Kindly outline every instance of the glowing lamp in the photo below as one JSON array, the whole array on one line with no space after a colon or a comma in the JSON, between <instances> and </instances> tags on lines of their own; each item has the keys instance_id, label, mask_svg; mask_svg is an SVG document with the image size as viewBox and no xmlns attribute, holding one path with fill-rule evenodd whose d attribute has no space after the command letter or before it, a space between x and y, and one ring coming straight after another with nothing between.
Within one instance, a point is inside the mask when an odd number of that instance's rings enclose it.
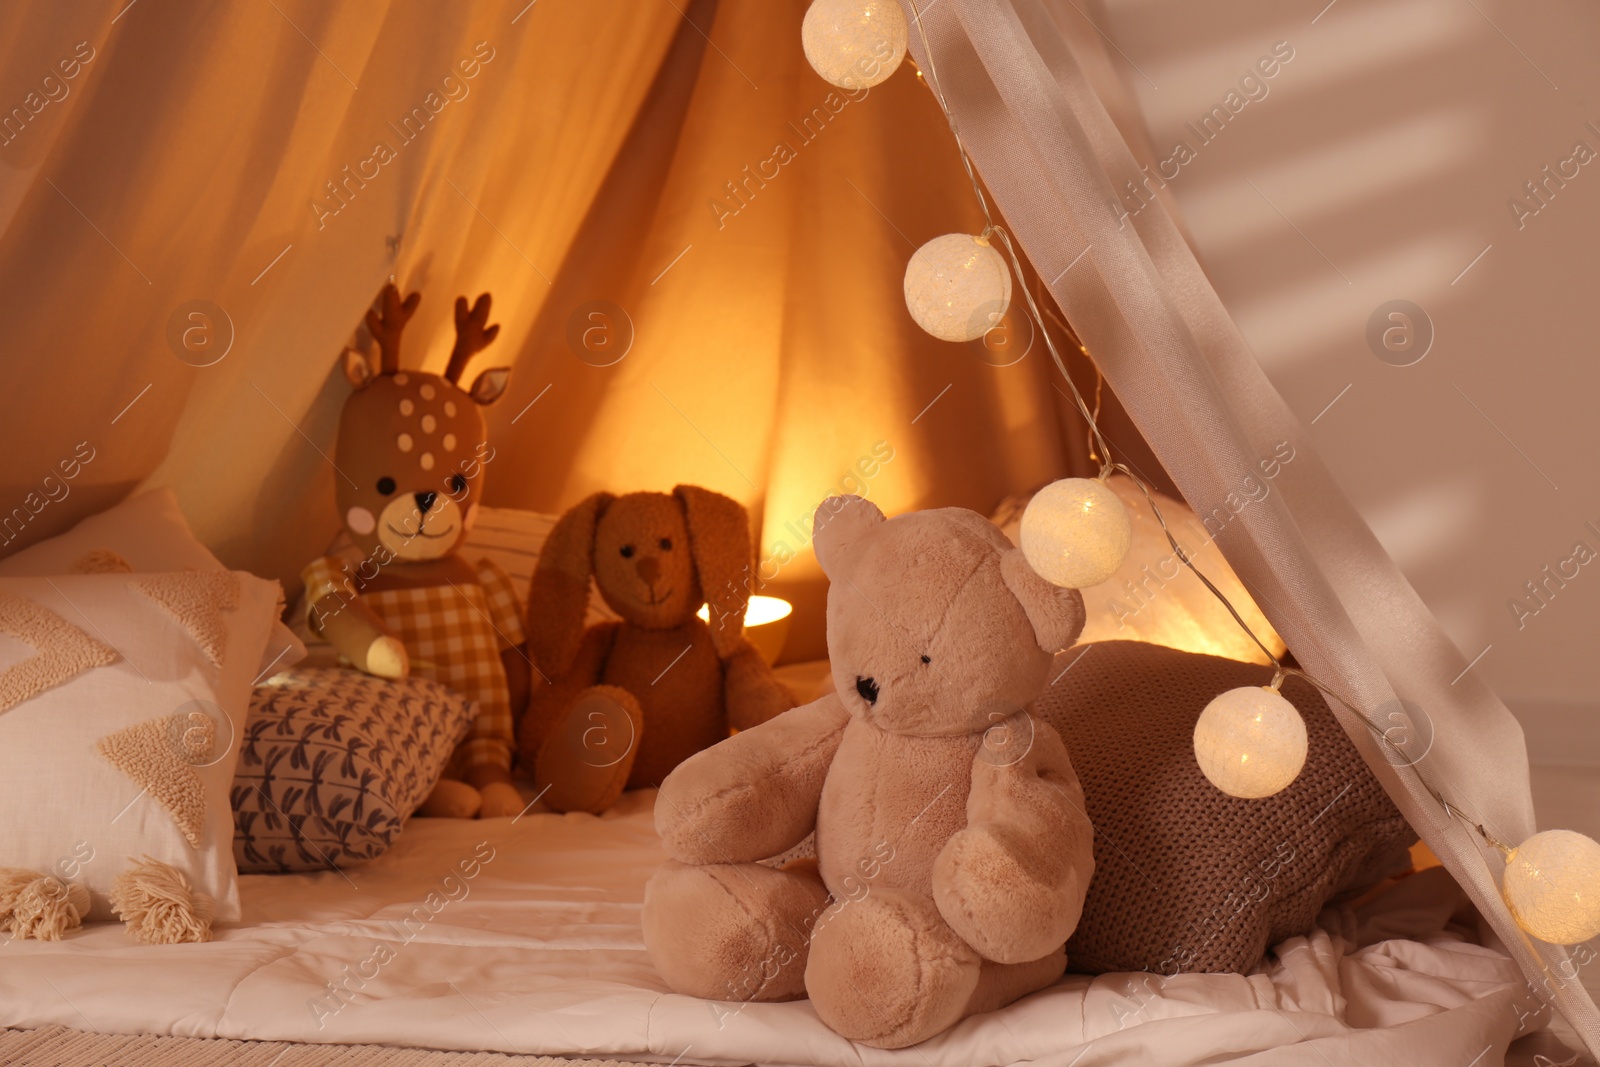
<instances>
[{"instance_id":1,"label":"glowing lamp","mask_svg":"<svg viewBox=\"0 0 1600 1067\"><path fill-rule=\"evenodd\" d=\"M1304 721L1295 706L1271 688L1250 686L1227 691L1214 698L1203 711L1195 726L1194 744L1197 761L1206 778L1221 791L1233 797L1250 799L1263 798L1279 793L1298 777L1308 755L1308 738Z\"/></svg>"},{"instance_id":2,"label":"glowing lamp","mask_svg":"<svg viewBox=\"0 0 1600 1067\"><path fill-rule=\"evenodd\" d=\"M782 651L791 625L792 604L780 598L762 595L752 595L746 611L743 633L745 637L769 665L775 662ZM710 622L709 605L703 604L696 615L703 621Z\"/></svg>"},{"instance_id":3,"label":"glowing lamp","mask_svg":"<svg viewBox=\"0 0 1600 1067\"><path fill-rule=\"evenodd\" d=\"M1581 943L1600 935L1600 844L1586 836L1570 830L1551 830L1535 834L1509 852L1501 893L1520 927L1534 937L1553 944L1568 945Z\"/></svg>"},{"instance_id":4,"label":"glowing lamp","mask_svg":"<svg viewBox=\"0 0 1600 1067\"><path fill-rule=\"evenodd\" d=\"M1121 565L1131 546L1132 532L1129 515L1118 496L1104 482L1097 479L1070 478L1057 481L1038 491L1025 509L1020 524L1020 545L1029 563L1038 574L1058 586L1080 589L1100 584L1112 576Z\"/></svg>"},{"instance_id":5,"label":"glowing lamp","mask_svg":"<svg viewBox=\"0 0 1600 1067\"><path fill-rule=\"evenodd\" d=\"M805 14L802 26L802 43L806 58L818 75L831 84L846 89L870 88L884 81L898 69L906 52L908 33L906 20L896 0L815 0Z\"/></svg>"},{"instance_id":6,"label":"glowing lamp","mask_svg":"<svg viewBox=\"0 0 1600 1067\"><path fill-rule=\"evenodd\" d=\"M912 257L905 272L903 289L908 310L921 329L942 340L961 342L976 340L1001 323L1009 304L1012 285L1010 273L1002 256L982 237L963 234L945 234L922 245Z\"/></svg>"}]
</instances>

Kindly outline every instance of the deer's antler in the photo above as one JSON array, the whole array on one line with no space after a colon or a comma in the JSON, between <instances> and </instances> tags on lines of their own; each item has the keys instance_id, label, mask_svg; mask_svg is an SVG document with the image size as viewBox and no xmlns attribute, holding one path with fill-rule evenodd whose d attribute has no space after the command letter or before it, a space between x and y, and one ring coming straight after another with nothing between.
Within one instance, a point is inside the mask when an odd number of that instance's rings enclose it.
<instances>
[{"instance_id":1,"label":"deer's antler","mask_svg":"<svg viewBox=\"0 0 1600 1067\"><path fill-rule=\"evenodd\" d=\"M381 313L370 309L366 312L365 321L369 331L378 343L381 355L381 373L391 374L399 370L400 344L403 329L415 311L420 301L420 292L413 292L402 301L398 289L390 282L381 294Z\"/></svg>"},{"instance_id":2,"label":"deer's antler","mask_svg":"<svg viewBox=\"0 0 1600 1067\"><path fill-rule=\"evenodd\" d=\"M499 324L488 326L491 302L490 294L484 293L469 307L465 297L458 297L455 302L454 313L457 337L444 377L457 385L471 358L490 344L497 337Z\"/></svg>"}]
</instances>

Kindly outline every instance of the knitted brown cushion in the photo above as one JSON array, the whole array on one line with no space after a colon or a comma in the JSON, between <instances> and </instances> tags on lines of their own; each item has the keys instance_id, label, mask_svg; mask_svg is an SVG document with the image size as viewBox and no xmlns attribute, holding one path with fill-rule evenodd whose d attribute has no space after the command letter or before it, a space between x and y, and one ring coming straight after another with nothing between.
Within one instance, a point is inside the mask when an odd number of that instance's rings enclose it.
<instances>
[{"instance_id":1,"label":"knitted brown cushion","mask_svg":"<svg viewBox=\"0 0 1600 1067\"><path fill-rule=\"evenodd\" d=\"M1304 770L1291 786L1271 798L1247 800L1228 797L1203 778L1193 751L1193 728L1205 704L1226 689L1271 682L1271 668L1135 642L1105 642L1070 649L1057 660L1066 670L1033 708L1061 734L1083 785L1089 817L1095 826L1095 868L1080 924L1067 946L1069 969L1081 972L1249 972L1273 943L1309 931L1325 902L1343 891L1365 887L1408 866L1407 848L1417 839L1314 688L1293 677L1281 689L1306 720L1310 750Z\"/></svg>"}]
</instances>

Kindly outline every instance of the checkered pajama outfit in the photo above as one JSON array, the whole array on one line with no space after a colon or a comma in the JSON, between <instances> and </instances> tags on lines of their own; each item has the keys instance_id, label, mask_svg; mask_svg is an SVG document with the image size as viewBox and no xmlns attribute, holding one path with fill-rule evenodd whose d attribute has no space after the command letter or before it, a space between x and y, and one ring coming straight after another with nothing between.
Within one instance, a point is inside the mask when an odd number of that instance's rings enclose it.
<instances>
[{"instance_id":1,"label":"checkered pajama outfit","mask_svg":"<svg viewBox=\"0 0 1600 1067\"><path fill-rule=\"evenodd\" d=\"M488 558L476 563L477 583L360 592L362 599L406 646L413 673L441 682L477 703L478 711L466 739L458 746L446 773L455 778L480 765L511 766L515 730L501 651L521 645L525 638L514 586L504 571ZM309 606L330 592L346 599L361 586L355 575L356 563L329 556L314 561L302 572Z\"/></svg>"}]
</instances>

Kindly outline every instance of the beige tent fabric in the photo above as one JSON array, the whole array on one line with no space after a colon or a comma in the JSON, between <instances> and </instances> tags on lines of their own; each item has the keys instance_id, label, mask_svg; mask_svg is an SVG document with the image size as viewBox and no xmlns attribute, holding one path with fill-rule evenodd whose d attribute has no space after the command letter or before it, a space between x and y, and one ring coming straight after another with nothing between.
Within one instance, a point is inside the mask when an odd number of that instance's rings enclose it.
<instances>
[{"instance_id":1,"label":"beige tent fabric","mask_svg":"<svg viewBox=\"0 0 1600 1067\"><path fill-rule=\"evenodd\" d=\"M903 307L900 276L916 245L945 232L978 229L979 217L934 101L909 68L857 100L818 80L797 47L805 0L540 0L536 3L215 5L201 11L109 0L93 5L20 4L0 29L0 101L19 103L81 40L94 55L0 154L0 291L7 293L9 374L23 429L0 463L0 522L22 509L0 541L1 554L58 531L141 485L172 485L199 534L226 562L289 582L337 529L330 450L347 385L334 369L365 308L389 276L425 295L405 338L405 363L441 369L451 342L449 307L455 294L492 290L502 337L476 366L513 365L512 388L490 416L496 455L488 470L488 502L557 512L594 490L658 489L695 481L746 502L760 530L763 587L798 604L788 658L821 655L823 579L806 547L815 504L838 490L865 491L889 510L955 504L987 511L1006 495L1085 468L1083 429L1026 336L957 346L917 331ZM179 360L169 332L204 339L205 322L185 318L194 300L212 302L212 338L233 337L221 361L201 368ZM587 351L611 321L588 318L593 300L623 308L633 344L618 364ZM70 482L44 481L81 444L93 457ZM1136 433L1112 414L1110 435L1140 449Z\"/></svg>"},{"instance_id":2,"label":"beige tent fabric","mask_svg":"<svg viewBox=\"0 0 1600 1067\"><path fill-rule=\"evenodd\" d=\"M689 37L662 67L649 109L640 114L517 363L524 380L491 422L515 479L496 482L490 494L498 502L533 508L564 507L594 490L665 489L679 481L695 481L744 501L760 524L758 590L791 599L798 609L786 657L821 657L824 581L808 548L812 512L825 496L843 491L864 492L890 512L951 503L988 511L1007 493L1031 488L1071 470L1086 470L1081 421L1069 414L1036 342L1013 366L998 335L988 345L937 342L914 327L900 288L905 264L918 245L945 232L980 230L982 222L936 102L909 69L870 91L846 94L815 77L797 44L806 0L721 4L708 41ZM613 305L594 320L573 315L593 300ZM610 346L613 336L632 339L625 356ZM1113 434L1138 438L1113 418ZM579 339L593 327L593 352Z\"/></svg>"},{"instance_id":3,"label":"beige tent fabric","mask_svg":"<svg viewBox=\"0 0 1600 1067\"><path fill-rule=\"evenodd\" d=\"M940 503L986 508L1008 493L1082 467L1083 441L1037 348L1008 368L915 333L899 302L899 275L916 244L979 223L933 102L909 70L842 107L803 65L796 42L805 0L539 0L535 3L169 4L114 0L68 6L30 0L10 5L0 30L0 286L5 296L9 436L0 469L0 553L56 532L141 484L171 484L201 536L230 564L290 579L336 528L328 451L346 387L333 367L368 303L390 274L426 295L406 340L408 365L444 365L452 296L492 289L503 330L492 357L515 366L512 391L495 416L490 502L557 510L589 491L698 482L739 496L760 516L763 557L784 559L771 586L801 607L792 654L820 652L820 587L800 517L851 476L888 511ZM937 58L979 164L1026 249L1190 502L1209 512L1280 439L1300 451L1271 498L1231 523L1220 544L1300 659L1370 712L1401 694L1434 714L1438 740L1420 769L1501 838L1515 841L1534 829L1519 729L1451 646L1348 505L1248 353L1168 215L1147 210L1122 229L1107 174L1133 176L1133 157L1063 39L1077 25L1071 0L938 0L928 18ZM1509 921L1494 889L1497 859L1383 759L1348 713L1344 722L1412 821L1485 910L1535 983L1600 1047L1600 1016L1564 972L1565 954L1526 941ZM636 335L628 356L605 368L568 331L591 299L625 308ZM223 311L232 343L212 366L171 341L200 299ZM773 159L779 141L793 152L772 177L745 185L744 168ZM1136 455L1137 436L1113 416L1109 436ZM737 215L726 182L744 186Z\"/></svg>"},{"instance_id":4,"label":"beige tent fabric","mask_svg":"<svg viewBox=\"0 0 1600 1067\"><path fill-rule=\"evenodd\" d=\"M523 11L503 4L219 4L199 9L111 0L95 5L15 4L0 29L0 100L19 103L82 40L94 50L61 102L48 104L11 143L0 145L0 208L9 222L0 243L0 285L9 306L7 387L22 405L0 474L0 512L7 517L34 492L47 501L0 552L58 531L143 482L173 485L200 535L231 564L286 578L323 547L336 527L329 460L334 424L348 386L333 369L362 312L391 272L426 295L407 337L407 362L443 365L450 344L449 305L455 293L493 288L506 306L499 356L513 357L552 275L682 19L671 7L616 0L544 2ZM218 364L195 368L176 357L166 335L172 313L198 298L219 304L233 324L232 347ZM43 483L80 441L95 455L69 484Z\"/></svg>"},{"instance_id":5,"label":"beige tent fabric","mask_svg":"<svg viewBox=\"0 0 1600 1067\"><path fill-rule=\"evenodd\" d=\"M1464 887L1526 973L1530 992L1559 1008L1593 1052L1600 1052L1600 1014L1577 980L1577 963L1566 950L1535 941L1519 930L1497 892L1502 857L1426 793L1424 779L1499 839L1514 844L1535 831L1522 731L1503 705L1474 674L1332 480L1302 428L1261 371L1166 211L1143 211L1127 225L1113 192L1114 181L1137 174L1137 163L1067 44L1080 29L1070 0L940 0L923 19L944 87L976 162L1035 264L1186 498L1202 514L1223 505L1279 441L1291 441L1299 456L1276 480L1281 491L1240 513L1217 538L1220 548L1303 666L1352 700L1359 711L1334 705L1345 728L1410 821ZM1412 767L1388 762L1360 715L1383 727L1397 696L1423 708L1435 726L1432 748ZM913 49L925 59L921 41L913 32Z\"/></svg>"}]
</instances>

